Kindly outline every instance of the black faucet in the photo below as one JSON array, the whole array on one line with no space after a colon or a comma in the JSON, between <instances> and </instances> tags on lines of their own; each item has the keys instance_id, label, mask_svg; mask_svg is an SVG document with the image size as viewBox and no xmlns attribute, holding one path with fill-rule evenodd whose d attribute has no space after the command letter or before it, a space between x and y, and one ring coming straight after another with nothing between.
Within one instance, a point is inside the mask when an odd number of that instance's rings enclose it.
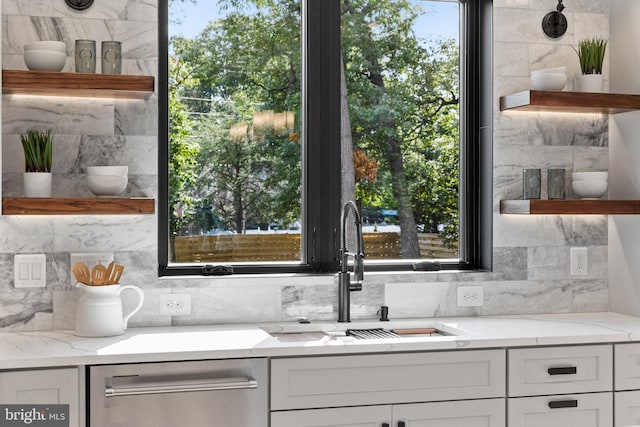
<instances>
[{"instance_id":1,"label":"black faucet","mask_svg":"<svg viewBox=\"0 0 640 427\"><path fill-rule=\"evenodd\" d=\"M338 274L338 322L350 322L350 291L362 291L362 284L364 276L364 264L363 266L364 255L361 218L354 201L347 201L344 206L341 215L341 240L340 263L340 271ZM349 252L347 248L346 229L346 222L349 211L353 213L356 229L356 235L357 247L355 253ZM350 256L354 258L353 269L353 284L351 280L351 274L348 270L348 259Z\"/></svg>"}]
</instances>

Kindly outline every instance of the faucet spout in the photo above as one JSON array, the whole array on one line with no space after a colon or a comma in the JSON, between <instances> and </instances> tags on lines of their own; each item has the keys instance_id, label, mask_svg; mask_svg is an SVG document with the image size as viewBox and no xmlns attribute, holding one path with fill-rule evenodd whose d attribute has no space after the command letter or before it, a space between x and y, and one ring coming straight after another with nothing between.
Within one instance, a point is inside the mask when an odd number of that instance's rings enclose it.
<instances>
[{"instance_id":1,"label":"faucet spout","mask_svg":"<svg viewBox=\"0 0 640 427\"><path fill-rule=\"evenodd\" d=\"M356 204L352 201L347 201L344 206L341 215L341 240L340 263L340 271L338 275L338 322L350 322L350 292L361 290L364 277L364 248L362 234L362 222ZM350 211L353 214L356 234L356 253L350 253L347 247L346 230L347 218ZM348 261L349 257L353 257L354 261L353 266L353 284L351 281L351 274L348 269Z\"/></svg>"}]
</instances>

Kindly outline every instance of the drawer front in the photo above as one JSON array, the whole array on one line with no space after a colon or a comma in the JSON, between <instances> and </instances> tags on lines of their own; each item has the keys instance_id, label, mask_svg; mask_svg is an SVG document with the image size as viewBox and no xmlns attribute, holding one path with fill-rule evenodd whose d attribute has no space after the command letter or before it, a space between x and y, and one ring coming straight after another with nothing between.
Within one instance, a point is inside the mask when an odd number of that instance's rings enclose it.
<instances>
[{"instance_id":1,"label":"drawer front","mask_svg":"<svg viewBox=\"0 0 640 427\"><path fill-rule=\"evenodd\" d=\"M613 416L612 391L603 393L593 393L570 395L561 395L538 397L514 398L508 399L508 427L554 427L559 426L594 427L609 427L613 425Z\"/></svg>"},{"instance_id":2,"label":"drawer front","mask_svg":"<svg viewBox=\"0 0 640 427\"><path fill-rule=\"evenodd\" d=\"M505 350L479 350L471 351L437 352L402 354L361 355L276 359L271 360L271 410L313 408L427 401L454 400L476 398L503 397L505 393Z\"/></svg>"},{"instance_id":3,"label":"drawer front","mask_svg":"<svg viewBox=\"0 0 640 427\"><path fill-rule=\"evenodd\" d=\"M614 346L615 358L615 379L614 384L615 390L627 390L640 389L640 344L633 343L635 344L618 344Z\"/></svg>"},{"instance_id":4,"label":"drawer front","mask_svg":"<svg viewBox=\"0 0 640 427\"><path fill-rule=\"evenodd\" d=\"M619 427L636 426L640 425L640 391L626 391L624 392L616 392L614 395L614 406L615 426Z\"/></svg>"},{"instance_id":5,"label":"drawer front","mask_svg":"<svg viewBox=\"0 0 640 427\"><path fill-rule=\"evenodd\" d=\"M598 345L596 346L552 347L517 349L509 350L508 391L508 396L526 396L571 393L608 391L612 391L613 365L612 347L608 345Z\"/></svg>"}]
</instances>

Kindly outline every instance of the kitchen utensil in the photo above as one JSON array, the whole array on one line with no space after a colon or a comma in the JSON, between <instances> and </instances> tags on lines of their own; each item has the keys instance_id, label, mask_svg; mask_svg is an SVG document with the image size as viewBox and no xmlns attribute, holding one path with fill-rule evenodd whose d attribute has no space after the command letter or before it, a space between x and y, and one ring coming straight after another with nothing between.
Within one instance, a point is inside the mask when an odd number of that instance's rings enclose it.
<instances>
[{"instance_id":1,"label":"kitchen utensil","mask_svg":"<svg viewBox=\"0 0 640 427\"><path fill-rule=\"evenodd\" d=\"M87 285L91 285L91 275L87 264L82 262L78 262L72 267L72 271L75 277L78 282L83 283Z\"/></svg>"},{"instance_id":2,"label":"kitchen utensil","mask_svg":"<svg viewBox=\"0 0 640 427\"><path fill-rule=\"evenodd\" d=\"M26 51L38 50L39 51L53 51L60 52L66 54L66 46L65 42L59 41L38 41L36 42L28 43L23 46L23 50Z\"/></svg>"},{"instance_id":3,"label":"kitchen utensil","mask_svg":"<svg viewBox=\"0 0 640 427\"><path fill-rule=\"evenodd\" d=\"M592 199L597 199L603 196L606 192L608 188L608 181L572 181L572 188L575 195L581 198Z\"/></svg>"},{"instance_id":4,"label":"kitchen utensil","mask_svg":"<svg viewBox=\"0 0 640 427\"><path fill-rule=\"evenodd\" d=\"M536 74L531 74L531 85L534 90L561 90L565 87L567 80L566 74L560 73L540 73Z\"/></svg>"},{"instance_id":5,"label":"kitchen utensil","mask_svg":"<svg viewBox=\"0 0 640 427\"><path fill-rule=\"evenodd\" d=\"M132 285L122 286L118 285L108 286L87 286L79 282L76 286L82 291L78 301L76 315L75 334L84 337L97 337L121 335L126 330L128 321L142 306L144 299L144 293L138 286ZM123 315L122 301L120 295L126 289L134 290L138 294L139 300L137 306L125 315ZM107 271L106 266L96 271Z\"/></svg>"},{"instance_id":6,"label":"kitchen utensil","mask_svg":"<svg viewBox=\"0 0 640 427\"><path fill-rule=\"evenodd\" d=\"M97 196L117 196L125 190L128 182L127 176L94 175L88 175L87 178L88 188Z\"/></svg>"},{"instance_id":7,"label":"kitchen utensil","mask_svg":"<svg viewBox=\"0 0 640 427\"><path fill-rule=\"evenodd\" d=\"M122 275L124 268L124 266L117 264L114 263L113 269L111 274L108 279L108 283L113 284L118 284Z\"/></svg>"},{"instance_id":8,"label":"kitchen utensil","mask_svg":"<svg viewBox=\"0 0 640 427\"><path fill-rule=\"evenodd\" d=\"M75 71L81 73L95 73L96 65L96 42L93 40L75 40Z\"/></svg>"},{"instance_id":9,"label":"kitchen utensil","mask_svg":"<svg viewBox=\"0 0 640 427\"><path fill-rule=\"evenodd\" d=\"M91 274L91 284L96 286L105 285L107 282L107 268L101 264L98 264L93 267Z\"/></svg>"},{"instance_id":10,"label":"kitchen utensil","mask_svg":"<svg viewBox=\"0 0 640 427\"><path fill-rule=\"evenodd\" d=\"M23 58L28 70L53 71L60 71L64 68L67 58L65 53L56 51L35 50L24 51Z\"/></svg>"},{"instance_id":11,"label":"kitchen utensil","mask_svg":"<svg viewBox=\"0 0 640 427\"><path fill-rule=\"evenodd\" d=\"M87 174L91 176L95 175L123 176L126 177L128 174L128 166L87 166Z\"/></svg>"}]
</instances>

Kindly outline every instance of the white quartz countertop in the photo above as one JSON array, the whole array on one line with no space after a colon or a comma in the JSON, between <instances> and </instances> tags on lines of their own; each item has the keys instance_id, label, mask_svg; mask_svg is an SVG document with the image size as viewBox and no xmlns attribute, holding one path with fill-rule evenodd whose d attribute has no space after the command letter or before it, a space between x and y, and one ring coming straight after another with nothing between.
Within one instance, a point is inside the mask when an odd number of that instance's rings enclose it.
<instances>
[{"instance_id":1,"label":"white quartz countertop","mask_svg":"<svg viewBox=\"0 0 640 427\"><path fill-rule=\"evenodd\" d=\"M340 324L333 322L313 322L309 324L285 323L280 324L188 326L133 328L118 337L88 338L75 336L72 331L22 332L0 332L0 369L9 369L82 365L251 357L274 357L387 352L493 348L573 344L611 343L640 341L640 318L607 312L597 313L420 319L413 319L384 322L371 321ZM431 337L422 336L368 340L339 336L346 327L353 328L382 327L388 329L435 327L450 335Z\"/></svg>"}]
</instances>

